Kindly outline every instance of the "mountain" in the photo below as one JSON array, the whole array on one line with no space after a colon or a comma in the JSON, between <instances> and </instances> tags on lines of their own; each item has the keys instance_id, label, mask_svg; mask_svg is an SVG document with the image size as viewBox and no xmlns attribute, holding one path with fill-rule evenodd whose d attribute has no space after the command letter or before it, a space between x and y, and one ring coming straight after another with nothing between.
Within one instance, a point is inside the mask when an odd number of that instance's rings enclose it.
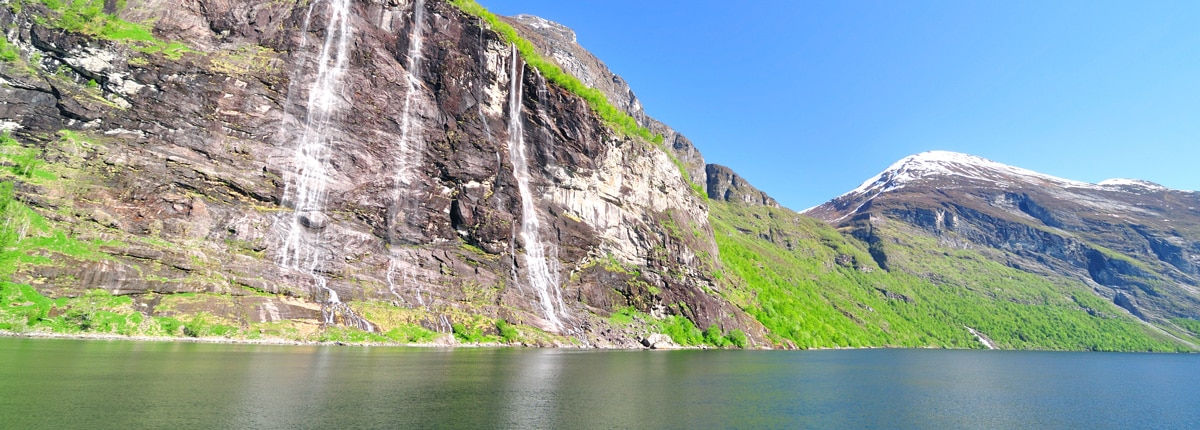
<instances>
[{"instance_id":1,"label":"mountain","mask_svg":"<svg viewBox=\"0 0 1200 430\"><path fill-rule=\"evenodd\" d=\"M9 307L0 329L190 336L277 337L308 340L490 342L635 348L652 333L665 332L688 342L762 344L763 326L722 298L714 273L719 266L703 192L697 192L673 151L682 136L660 145L651 133L544 61L509 25L470 2L425 1L379 2L329 0L306 3L195 0L171 5L159 2L16 2L0 7L0 20L7 28L0 113L5 129L5 193L4 304Z\"/></svg>"},{"instance_id":2,"label":"mountain","mask_svg":"<svg viewBox=\"0 0 1200 430\"><path fill-rule=\"evenodd\" d=\"M854 190L804 213L837 225L842 231L873 244L874 259L882 266L890 266L893 259L889 252L904 240L890 235L882 225L897 225L914 234L935 239L941 247L979 251L992 260L1018 270L1081 285L1140 319L1173 333L1195 335L1191 321L1200 318L1200 298L1196 289L1200 278L1200 193L1173 190L1144 180L1115 179L1093 184L1054 177L965 154L935 151L904 158Z\"/></svg>"},{"instance_id":3,"label":"mountain","mask_svg":"<svg viewBox=\"0 0 1200 430\"><path fill-rule=\"evenodd\" d=\"M707 162L688 138L648 115L627 83L579 45L568 27L533 16L497 17L471 0L320 0L307 3L188 0L177 2L10 2L0 5L0 21L7 29L0 50L0 333L196 337L244 340L521 345L626 348L687 346L784 348L913 347L1155 351L1196 350L1195 287L1194 195L1138 181L1070 182L957 154L924 154L900 163L851 193L802 215L787 209L729 168Z\"/></svg>"}]
</instances>

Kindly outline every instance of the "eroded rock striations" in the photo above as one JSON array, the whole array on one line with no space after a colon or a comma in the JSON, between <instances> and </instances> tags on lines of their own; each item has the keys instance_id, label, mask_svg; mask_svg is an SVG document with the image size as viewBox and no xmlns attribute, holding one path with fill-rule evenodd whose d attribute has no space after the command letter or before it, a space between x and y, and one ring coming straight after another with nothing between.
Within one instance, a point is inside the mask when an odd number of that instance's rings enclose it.
<instances>
[{"instance_id":1,"label":"eroded rock striations","mask_svg":"<svg viewBox=\"0 0 1200 430\"><path fill-rule=\"evenodd\" d=\"M412 325L445 333L455 330L497 332L491 321L500 319L524 328L529 343L635 347L657 318L680 314L700 327L745 331L754 342L762 340L762 326L720 297L721 284L712 276L719 264L704 200L695 195L667 153L648 142L613 134L579 97L548 83L487 26L444 1L323 0L307 3L190 0L181 2L133 1L115 13L126 22L153 22L153 43L98 37L53 26L57 13L39 4L0 8L0 18L19 57L3 65L0 119L17 140L41 153L51 177L17 179L18 199L78 240L100 245L98 256L39 250L49 261L22 262L13 277L49 297L75 297L95 288L134 298L134 307L147 317L203 314L242 329L283 322L304 333L324 326L352 326L380 333ZM532 282L528 255L543 254L563 309L548 315ZM694 154L691 175L703 179L703 160L686 139L674 133L666 141L680 154ZM514 165L513 132L521 133L527 167ZM632 326L605 318L629 307L640 315ZM641 112L631 92L613 101L632 112ZM186 48L163 49L160 41L182 41Z\"/></svg>"}]
</instances>

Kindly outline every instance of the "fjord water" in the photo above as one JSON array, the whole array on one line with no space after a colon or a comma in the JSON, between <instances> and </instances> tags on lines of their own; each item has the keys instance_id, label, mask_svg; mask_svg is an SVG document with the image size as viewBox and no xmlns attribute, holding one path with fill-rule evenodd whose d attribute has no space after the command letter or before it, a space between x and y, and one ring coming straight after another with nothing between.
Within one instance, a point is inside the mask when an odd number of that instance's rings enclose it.
<instances>
[{"instance_id":1,"label":"fjord water","mask_svg":"<svg viewBox=\"0 0 1200 430\"><path fill-rule=\"evenodd\" d=\"M919 350L784 351L585 351L518 349L443 349L312 346L279 346L0 338L0 428L802 428L1200 428L1200 355L1178 355Z\"/></svg>"}]
</instances>

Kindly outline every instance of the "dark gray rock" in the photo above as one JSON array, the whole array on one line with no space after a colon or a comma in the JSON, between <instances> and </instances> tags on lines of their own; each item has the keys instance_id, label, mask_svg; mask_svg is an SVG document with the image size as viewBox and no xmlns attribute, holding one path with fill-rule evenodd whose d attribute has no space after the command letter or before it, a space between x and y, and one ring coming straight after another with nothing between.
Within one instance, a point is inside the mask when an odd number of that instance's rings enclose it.
<instances>
[{"instance_id":1,"label":"dark gray rock","mask_svg":"<svg viewBox=\"0 0 1200 430\"><path fill-rule=\"evenodd\" d=\"M780 207L776 201L765 193L755 188L728 167L715 164L707 164L706 171L708 196L713 199L753 206L759 206Z\"/></svg>"}]
</instances>

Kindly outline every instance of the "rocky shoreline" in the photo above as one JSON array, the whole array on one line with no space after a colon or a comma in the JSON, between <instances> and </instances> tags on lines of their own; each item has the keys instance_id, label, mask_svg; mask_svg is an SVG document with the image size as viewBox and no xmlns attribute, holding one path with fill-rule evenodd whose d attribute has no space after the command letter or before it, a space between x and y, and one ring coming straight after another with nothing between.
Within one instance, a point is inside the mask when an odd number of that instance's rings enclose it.
<instances>
[{"instance_id":1,"label":"rocky shoreline","mask_svg":"<svg viewBox=\"0 0 1200 430\"><path fill-rule=\"evenodd\" d=\"M125 336L112 334L94 333L13 332L0 329L0 337L7 338L92 340L148 342L168 342L253 345L306 346L340 346L385 347L448 348L542 348L534 345L493 343L461 343L451 335L443 336L432 342L418 343L375 342L321 341L309 341L279 338L253 339L246 339L218 337ZM591 346L555 345L554 348L571 349L640 350L661 350L706 349L710 348L681 346L671 341L664 335L653 335L640 342L641 348L622 348Z\"/></svg>"}]
</instances>

